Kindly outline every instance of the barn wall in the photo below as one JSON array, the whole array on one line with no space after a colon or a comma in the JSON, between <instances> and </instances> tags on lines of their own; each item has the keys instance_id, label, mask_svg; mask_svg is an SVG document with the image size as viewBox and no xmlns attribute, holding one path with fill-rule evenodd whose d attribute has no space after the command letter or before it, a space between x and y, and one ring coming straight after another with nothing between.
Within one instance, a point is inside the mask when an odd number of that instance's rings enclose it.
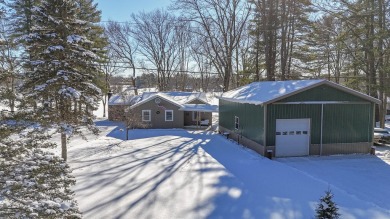
<instances>
[{"instance_id":1,"label":"barn wall","mask_svg":"<svg viewBox=\"0 0 390 219\"><path fill-rule=\"evenodd\" d=\"M312 88L308 90L302 92L283 99L277 102L290 102L311 101L345 101L366 102L368 101L357 96L350 94L327 85L320 85L320 86Z\"/></svg>"},{"instance_id":2,"label":"barn wall","mask_svg":"<svg viewBox=\"0 0 390 219\"><path fill-rule=\"evenodd\" d=\"M232 131L221 126L219 126L219 130L222 134L223 133L227 132L231 134L229 134L228 138L232 139L238 143L243 145L255 151L261 155L265 156L264 151L265 153L265 147L262 145L248 138L238 134L234 132L230 132Z\"/></svg>"},{"instance_id":3,"label":"barn wall","mask_svg":"<svg viewBox=\"0 0 390 219\"><path fill-rule=\"evenodd\" d=\"M264 146L264 107L259 105L247 104L236 103L223 100L219 100L219 125L231 131L255 142ZM237 130L235 130L235 116L238 116L240 120L240 128Z\"/></svg>"}]
</instances>

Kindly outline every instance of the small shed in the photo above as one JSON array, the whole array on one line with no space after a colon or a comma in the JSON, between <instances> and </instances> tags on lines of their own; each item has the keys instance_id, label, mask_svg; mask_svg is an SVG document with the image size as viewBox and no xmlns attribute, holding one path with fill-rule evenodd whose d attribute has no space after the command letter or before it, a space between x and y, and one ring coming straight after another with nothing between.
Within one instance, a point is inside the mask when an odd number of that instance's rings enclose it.
<instances>
[{"instance_id":1,"label":"small shed","mask_svg":"<svg viewBox=\"0 0 390 219\"><path fill-rule=\"evenodd\" d=\"M380 100L335 83L325 80L297 80L293 81L275 81L255 82L224 93L219 100L219 129L244 145L265 156L268 152L277 157L363 153L369 153L373 142L373 135L375 104L381 104Z\"/></svg>"}]
</instances>

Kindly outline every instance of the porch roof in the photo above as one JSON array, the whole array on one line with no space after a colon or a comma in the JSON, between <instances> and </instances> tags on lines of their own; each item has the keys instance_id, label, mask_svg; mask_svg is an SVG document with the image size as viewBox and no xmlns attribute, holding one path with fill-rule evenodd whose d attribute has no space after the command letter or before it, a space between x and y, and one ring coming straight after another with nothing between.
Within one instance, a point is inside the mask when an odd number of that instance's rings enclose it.
<instances>
[{"instance_id":1,"label":"porch roof","mask_svg":"<svg viewBox=\"0 0 390 219\"><path fill-rule=\"evenodd\" d=\"M218 106L214 105L204 104L182 104L182 107L178 109L182 111L188 111L205 112L218 112Z\"/></svg>"}]
</instances>

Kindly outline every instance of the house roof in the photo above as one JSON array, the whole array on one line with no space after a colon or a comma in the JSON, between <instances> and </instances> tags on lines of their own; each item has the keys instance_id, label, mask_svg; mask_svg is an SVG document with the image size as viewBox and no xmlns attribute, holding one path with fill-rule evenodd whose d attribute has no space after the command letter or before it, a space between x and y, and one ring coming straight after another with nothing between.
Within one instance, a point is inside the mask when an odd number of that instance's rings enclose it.
<instances>
[{"instance_id":1,"label":"house roof","mask_svg":"<svg viewBox=\"0 0 390 219\"><path fill-rule=\"evenodd\" d=\"M116 94L111 96L108 102L108 105L130 105L135 101L135 97L137 97L133 95L121 94Z\"/></svg>"},{"instance_id":2,"label":"house roof","mask_svg":"<svg viewBox=\"0 0 390 219\"><path fill-rule=\"evenodd\" d=\"M180 107L184 104L188 103L195 100L199 100L205 103L207 103L207 99L205 93L195 92L144 92L138 99L135 104L130 107L133 108L149 101L157 96L171 103Z\"/></svg>"},{"instance_id":3,"label":"house roof","mask_svg":"<svg viewBox=\"0 0 390 219\"><path fill-rule=\"evenodd\" d=\"M204 104L183 104L183 106L178 110L185 111L189 111L206 112L218 112L218 106L214 105Z\"/></svg>"},{"instance_id":4,"label":"house roof","mask_svg":"<svg viewBox=\"0 0 390 219\"><path fill-rule=\"evenodd\" d=\"M359 97L366 100L376 103L380 104L382 102L377 99L362 93L338 84L325 80L292 80L288 81L271 81L255 82L235 89L222 94L219 98L225 100L232 102L255 104L256 105L268 104L285 98L306 90L325 84L335 88Z\"/></svg>"}]
</instances>

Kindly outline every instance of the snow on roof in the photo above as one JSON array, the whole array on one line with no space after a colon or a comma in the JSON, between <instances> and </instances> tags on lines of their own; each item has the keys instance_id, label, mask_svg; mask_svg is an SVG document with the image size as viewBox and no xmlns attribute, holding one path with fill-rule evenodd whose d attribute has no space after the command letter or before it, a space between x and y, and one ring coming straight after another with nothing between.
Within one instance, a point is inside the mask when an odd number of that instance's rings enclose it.
<instances>
[{"instance_id":1,"label":"snow on roof","mask_svg":"<svg viewBox=\"0 0 390 219\"><path fill-rule=\"evenodd\" d=\"M300 91L310 89L310 88L324 84L335 88L359 97L366 100L379 104L381 104L381 101L375 98L336 83L322 79L320 80L302 80L280 81L273 81L255 82L235 89L222 94L219 99L227 100L233 102L246 103L258 105L265 104L279 100L286 97L294 94Z\"/></svg>"},{"instance_id":2,"label":"snow on roof","mask_svg":"<svg viewBox=\"0 0 390 219\"><path fill-rule=\"evenodd\" d=\"M137 96L132 95L120 94L116 94L111 96L108 102L108 105L130 105L136 101Z\"/></svg>"},{"instance_id":3,"label":"snow on roof","mask_svg":"<svg viewBox=\"0 0 390 219\"><path fill-rule=\"evenodd\" d=\"M218 106L214 105L204 104L183 104L183 106L178 110L185 111L189 111L206 112L218 112Z\"/></svg>"},{"instance_id":4,"label":"snow on roof","mask_svg":"<svg viewBox=\"0 0 390 219\"><path fill-rule=\"evenodd\" d=\"M259 105L289 94L302 89L320 83L326 80L292 80L290 81L273 81L255 82L235 89L227 92L221 95L220 99L223 99L235 102L247 103Z\"/></svg>"},{"instance_id":5,"label":"snow on roof","mask_svg":"<svg viewBox=\"0 0 390 219\"><path fill-rule=\"evenodd\" d=\"M158 96L172 103L181 107L182 105L192 101L198 99L206 103L208 102L205 93L197 92L144 92L138 100L132 107L132 108L148 101L152 99L157 96Z\"/></svg>"},{"instance_id":6,"label":"snow on roof","mask_svg":"<svg viewBox=\"0 0 390 219\"><path fill-rule=\"evenodd\" d=\"M170 99L179 104L185 104L192 101L196 99L203 100L201 101L207 102L207 99L205 93L197 92L144 92L143 95L142 99L146 99L150 97L158 94L169 99Z\"/></svg>"}]
</instances>

